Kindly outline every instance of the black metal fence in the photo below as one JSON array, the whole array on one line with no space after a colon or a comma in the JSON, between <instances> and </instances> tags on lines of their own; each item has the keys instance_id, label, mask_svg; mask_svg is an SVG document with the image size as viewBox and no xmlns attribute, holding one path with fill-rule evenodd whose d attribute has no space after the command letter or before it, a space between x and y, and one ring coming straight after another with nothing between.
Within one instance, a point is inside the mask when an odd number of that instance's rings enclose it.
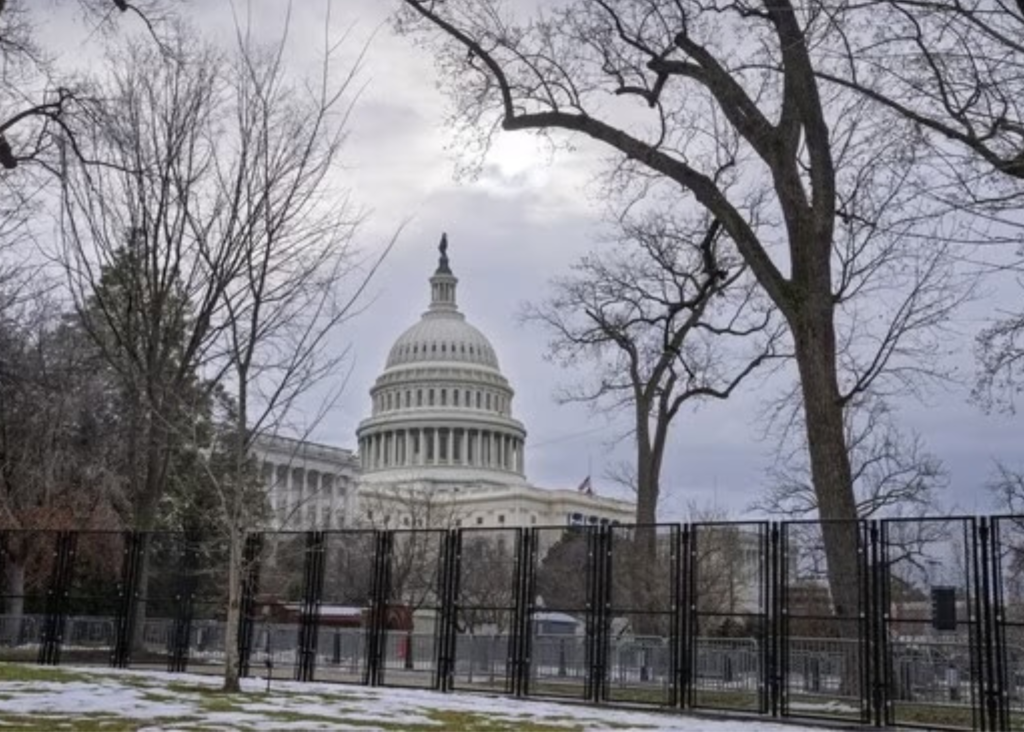
<instances>
[{"instance_id":1,"label":"black metal fence","mask_svg":"<svg viewBox=\"0 0 1024 732\"><path fill-rule=\"evenodd\" d=\"M244 674L299 680L574 699L590 703L636 705L935 729L1004 730L1024 728L1024 517L998 516L823 523L811 521L433 530L262 533L248 537L241 576L243 608L238 640ZM152 668L215 674L224 671L229 548L216 539L171 533L10 531L0 531L0 661Z\"/></svg>"}]
</instances>

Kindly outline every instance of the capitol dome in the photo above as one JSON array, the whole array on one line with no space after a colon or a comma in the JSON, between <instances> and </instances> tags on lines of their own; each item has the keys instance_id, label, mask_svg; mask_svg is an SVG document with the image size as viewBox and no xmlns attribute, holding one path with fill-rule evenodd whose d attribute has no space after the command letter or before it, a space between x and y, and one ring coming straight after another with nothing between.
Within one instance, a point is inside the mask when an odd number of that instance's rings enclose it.
<instances>
[{"instance_id":1,"label":"capitol dome","mask_svg":"<svg viewBox=\"0 0 1024 732\"><path fill-rule=\"evenodd\" d=\"M421 321L410 327L397 339L388 356L386 368L409 363L437 361L473 363L499 370L498 361L493 348L488 340L478 329L466 322L464 316L458 312L448 312L428 311Z\"/></svg>"},{"instance_id":2,"label":"capitol dome","mask_svg":"<svg viewBox=\"0 0 1024 732\"><path fill-rule=\"evenodd\" d=\"M391 347L384 369L371 389L372 416L362 421L357 432L364 483L435 480L440 482L523 483L525 428L512 415L513 390L501 372L495 350L484 334L466 321L456 302L457 279L451 271L447 253L447 237L442 235L438 267L430 279L430 305L419 321L403 332Z\"/></svg>"}]
</instances>

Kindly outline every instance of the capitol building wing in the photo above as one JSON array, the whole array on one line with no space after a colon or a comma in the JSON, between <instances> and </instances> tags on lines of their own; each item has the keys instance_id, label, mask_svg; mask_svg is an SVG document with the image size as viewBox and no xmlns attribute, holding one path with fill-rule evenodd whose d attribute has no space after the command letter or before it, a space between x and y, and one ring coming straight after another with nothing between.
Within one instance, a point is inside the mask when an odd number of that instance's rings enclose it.
<instances>
[{"instance_id":1,"label":"capitol building wing","mask_svg":"<svg viewBox=\"0 0 1024 732\"><path fill-rule=\"evenodd\" d=\"M442 236L438 265L429 280L429 306L420 319L397 338L388 354L384 368L370 390L370 414L357 429L358 457L339 449L334 481L355 484L354 501L345 503L344 524L394 528L474 526L488 527L509 526L627 523L634 521L634 503L596 496L589 491L544 489L530 484L525 475L526 428L513 415L514 390L501 371L495 349L483 333L468 322L457 306L457 279L449 265L447 238ZM282 438L261 441L256 452L264 464L274 529L338 528L337 495L330 503L308 492L304 499L317 505L313 511L296 504L291 477L311 467L323 476L325 465L305 466L305 452Z\"/></svg>"}]
</instances>

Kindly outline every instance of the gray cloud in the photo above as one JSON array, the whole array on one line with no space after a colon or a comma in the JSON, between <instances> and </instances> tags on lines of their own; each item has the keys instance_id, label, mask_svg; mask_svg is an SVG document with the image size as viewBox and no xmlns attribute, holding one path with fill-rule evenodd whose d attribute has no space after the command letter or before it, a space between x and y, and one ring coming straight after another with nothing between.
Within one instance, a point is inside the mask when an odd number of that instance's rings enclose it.
<instances>
[{"instance_id":1,"label":"gray cloud","mask_svg":"<svg viewBox=\"0 0 1024 732\"><path fill-rule=\"evenodd\" d=\"M499 138L501 148L475 181L454 182L453 143L444 126L445 101L436 89L432 64L426 53L391 35L384 24L392 5L371 0L335 5L334 30L351 29L349 58L372 35L363 75L367 84L353 121L346 171L339 171L337 184L351 189L356 199L374 212L362 239L371 252L406 220L409 224L371 289L373 300L366 312L340 335L336 347L352 344L354 359L347 389L336 409L314 432L316 438L351 448L357 422L369 412L368 390L384 362L391 343L427 307L427 278L436 261L434 247L442 230L449 232L453 268L460 280L461 309L493 340L504 370L517 391L515 410L529 430L527 474L538 484L569 488L580 481L591 463L598 491L613 492L598 476L610 464L629 457L629 441L611 442L625 431L622 419L610 422L578 406L557 407L551 399L556 386L574 377L544 360L544 335L518 325L514 316L522 301L543 298L546 283L591 246L599 226L599 206L584 193L598 163L598 152L584 143L577 154L559 153L555 165L547 165L543 152L531 152L532 138ZM757 496L772 445L761 441L755 417L766 394L750 388L731 401L680 415L665 464L665 518L678 518L688 497L702 503L716 502L739 513ZM916 429L952 472L951 501L970 511L988 509L988 497L981 489L993 458L1021 459L1020 418L985 415L966 402L966 390L958 387L925 405L900 400L898 413L907 427ZM291 54L307 69L315 66L321 46L323 5L297 2L293 7ZM43 32L49 46L67 49L61 60L70 65L88 49L88 34L67 13L54 15ZM195 23L215 35L231 31L231 18L227 3L195 4ZM264 0L251 6L260 34L278 31L283 17L279 4ZM977 321L968 321L957 350L968 353Z\"/></svg>"}]
</instances>

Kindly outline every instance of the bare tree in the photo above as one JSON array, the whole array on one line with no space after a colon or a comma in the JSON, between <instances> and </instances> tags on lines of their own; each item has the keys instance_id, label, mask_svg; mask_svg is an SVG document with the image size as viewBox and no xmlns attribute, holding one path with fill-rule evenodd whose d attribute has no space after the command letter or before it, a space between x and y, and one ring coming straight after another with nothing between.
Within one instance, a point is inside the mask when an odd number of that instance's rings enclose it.
<instances>
[{"instance_id":1,"label":"bare tree","mask_svg":"<svg viewBox=\"0 0 1024 732\"><path fill-rule=\"evenodd\" d=\"M260 48L244 31L239 30L237 49L227 75L230 93L228 138L232 154L216 158L217 195L207 208L219 215L207 226L195 227L204 233L198 244L208 257L219 259L215 242L229 241L239 266L223 294L225 320L219 345L223 389L231 396L218 451L225 463L225 471L209 471L217 498L217 524L226 540L229 556L225 691L239 690L238 628L241 609L241 582L245 573L244 546L246 534L261 524L264 517L263 489L251 455L257 438L283 430L293 416L299 399L336 372L349 353L330 342L344 324L359 311L363 291L390 245L363 269L354 249L354 236L364 216L332 182L345 137L346 124L354 98L358 62L339 77L332 74L333 43L325 42L323 65L316 81L303 87L290 82L283 66L284 37L273 45ZM335 398L329 395L323 404L328 408Z\"/></svg>"},{"instance_id":2,"label":"bare tree","mask_svg":"<svg viewBox=\"0 0 1024 732\"><path fill-rule=\"evenodd\" d=\"M976 353L979 365L979 374L973 393L974 399L986 409L1000 409L1013 413L1016 409L1016 398L1024 389L1024 311L1006 310L1000 317L977 336ZM1024 247L1017 252L1020 259L1001 268L1006 272L1015 275L1018 288L1024 293Z\"/></svg>"},{"instance_id":3,"label":"bare tree","mask_svg":"<svg viewBox=\"0 0 1024 732\"><path fill-rule=\"evenodd\" d=\"M996 244L995 269L1020 273L1020 249L1015 261L1007 261L1006 245L1019 242L1019 213L1024 175L1024 88L1021 81L1024 64L1024 5L998 2L963 3L940 0L883 0L860 6L828 9L829 21L836 30L831 35L829 61L818 69L818 76L830 84L855 91L896 118L911 121L920 137L928 139L933 168L941 175L927 193L951 207L982 214L980 231L973 233L987 244ZM1014 394L1019 393L1022 361L1020 342L1024 319L1019 311L1009 310L977 336L979 376L973 397L985 408L1014 408ZM871 34L852 31L866 13L870 13Z\"/></svg>"},{"instance_id":4,"label":"bare tree","mask_svg":"<svg viewBox=\"0 0 1024 732\"><path fill-rule=\"evenodd\" d=\"M34 33L36 24L43 11L22 0L0 0L0 58L3 82L0 86L0 177L27 163L34 163L58 173L58 142L67 145L84 160L85 156L77 143L80 126L77 117L93 98L82 86L62 77L55 69L46 49L37 42ZM128 15L140 22L158 46L162 43L163 29L174 15L173 4L164 0L66 0L58 3L68 10L73 7L98 34L115 26L116 17Z\"/></svg>"},{"instance_id":5,"label":"bare tree","mask_svg":"<svg viewBox=\"0 0 1024 732\"><path fill-rule=\"evenodd\" d=\"M830 83L854 90L886 110L913 122L923 134L934 138L933 147L938 158L945 160L950 178L975 201L980 194L979 183L1005 176L1024 180L1024 87L1021 82L1021 71L1024 66L1024 7L1000 2L961 3L944 0L883 0L856 6L822 8L834 30L829 36L829 61L818 68L818 77ZM870 15L870 33L859 30L859 23Z\"/></svg>"},{"instance_id":6,"label":"bare tree","mask_svg":"<svg viewBox=\"0 0 1024 732\"><path fill-rule=\"evenodd\" d=\"M903 433L895 426L889 405L880 398L865 398L846 411L847 433L855 483L858 517L867 519L898 515L921 516L936 512L942 502L940 493L948 484L948 476L940 460L926 451L919 435ZM768 473L769 483L764 496L753 503L751 509L790 518L809 518L818 515L817 499L810 478L805 447L800 444L781 449L778 462Z\"/></svg>"},{"instance_id":7,"label":"bare tree","mask_svg":"<svg viewBox=\"0 0 1024 732\"><path fill-rule=\"evenodd\" d=\"M193 493L194 501L211 495L203 510L227 550L227 621L225 689L238 690L238 629L246 536L266 519L264 488L251 455L259 437L291 430L297 401L337 370L349 353L331 342L341 326L360 309L362 292L381 258L360 262L352 242L363 215L333 183L355 90L356 64L340 76L333 76L336 47L326 39L320 78L308 84L291 80L284 67L284 39L261 48L240 28L233 52L223 56L181 28L164 47L133 46L115 78L120 102L98 140L122 155L125 163L95 171L69 160L69 170L80 172L65 185L65 236L69 277L95 334L140 403L146 474L136 529L144 527L167 483L167 443L194 439L210 408L216 425L204 454L204 479ZM128 258L128 275L111 286L99 276L97 261L119 262ZM197 373L202 375L201 400L180 401ZM315 423L336 397L336 388L310 422Z\"/></svg>"},{"instance_id":8,"label":"bare tree","mask_svg":"<svg viewBox=\"0 0 1024 732\"><path fill-rule=\"evenodd\" d=\"M989 483L989 488L993 492L998 509L1014 515L1024 515L1024 469L1012 466L1006 463L998 462L995 466L993 476Z\"/></svg>"},{"instance_id":9,"label":"bare tree","mask_svg":"<svg viewBox=\"0 0 1024 732\"><path fill-rule=\"evenodd\" d=\"M822 34L832 31L815 13L782 0L756 10L741 4L706 9L669 2L640 3L635 0L576 0L533 16L496 0L469 2L406 0L396 27L425 41L433 49L454 104L454 122L484 147L498 129L580 133L620 154L619 179L660 192L667 205L679 205L689 194L718 221L789 326L797 366L812 478L825 531L830 581L840 613L856 613L855 532L847 521L856 517L854 482L844 431L843 408L886 359L867 358L867 369L851 384L841 383L842 330L837 327L838 307L854 281L879 285L877 266L836 268L837 247L858 254L857 236L872 242L879 232L890 231L899 191L914 189L906 182L920 144L909 125L880 126L865 113L865 103L831 87L826 95L816 78ZM923 202L913 202L902 220L903 241L924 219ZM881 187L886 193L877 196L876 183L902 179L905 185ZM738 43L740 38L758 38L757 43Z\"/></svg>"},{"instance_id":10,"label":"bare tree","mask_svg":"<svg viewBox=\"0 0 1024 732\"><path fill-rule=\"evenodd\" d=\"M596 410L629 411L636 450L635 466L637 501L636 524L653 525L657 520L661 468L672 421L688 401L727 399L743 380L763 364L780 356L779 349L783 331L744 264L721 243L721 225L715 220L691 228L659 212L621 219L617 248L612 254L590 254L573 267L573 276L554 280L555 293L547 302L526 307L524 317L545 327L552 335L549 354L565 367L595 367L595 377L563 392L562 400L585 402Z\"/></svg>"},{"instance_id":11,"label":"bare tree","mask_svg":"<svg viewBox=\"0 0 1024 732\"><path fill-rule=\"evenodd\" d=\"M237 257L222 240L216 253L203 250L206 207L214 183L214 149L208 132L217 110L221 69L214 53L183 32L176 39L178 54L172 61L147 45L132 44L110 67L109 104L98 110L89 149L113 165L98 168L68 156L62 181L62 261L81 322L122 384L128 421L128 465L133 466L127 490L130 516L126 521L142 532L153 529L158 501L165 491L173 445L180 440L178 420L191 418L204 398L196 375L210 363L224 308L222 293L238 267Z\"/></svg>"}]
</instances>

